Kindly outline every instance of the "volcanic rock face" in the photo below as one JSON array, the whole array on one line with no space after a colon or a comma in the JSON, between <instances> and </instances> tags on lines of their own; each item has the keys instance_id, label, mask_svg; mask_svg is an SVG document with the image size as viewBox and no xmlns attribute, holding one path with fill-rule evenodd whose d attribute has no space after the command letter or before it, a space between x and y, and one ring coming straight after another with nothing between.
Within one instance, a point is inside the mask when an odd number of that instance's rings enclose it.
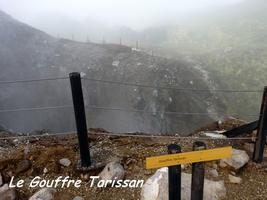
<instances>
[{"instance_id":1,"label":"volcanic rock face","mask_svg":"<svg viewBox=\"0 0 267 200\"><path fill-rule=\"evenodd\" d=\"M178 87L176 88L210 89L210 80L208 80L207 74L188 63L149 55L144 52L124 46L108 44L104 45L89 43L82 43L66 40L57 39L17 21L0 11L0 63L1 71L0 80L33 79L52 77L67 77L70 72L76 71L81 72L84 78L83 87L87 117L89 127L100 127L117 132L150 132L163 133L178 132L183 133L191 131L196 127L214 117L214 113L218 112L218 108L223 109L222 103L212 94L208 92L202 93L185 92L180 90L144 87L139 86L140 84L157 86ZM69 84L67 79L30 83L0 84L0 109L9 109L31 107L44 107L68 104L72 104ZM9 128L19 131L29 131L35 129L50 129L56 131L71 131L75 126L72 108L64 108L57 110L4 113L0 113L0 123ZM139 83L134 86L130 86L91 81L85 78L132 83ZM177 115L169 112L176 112L211 113L206 116ZM97 109L91 107L109 107L126 109L127 111L120 111ZM127 112L130 110L142 110L149 112Z\"/></svg>"}]
</instances>

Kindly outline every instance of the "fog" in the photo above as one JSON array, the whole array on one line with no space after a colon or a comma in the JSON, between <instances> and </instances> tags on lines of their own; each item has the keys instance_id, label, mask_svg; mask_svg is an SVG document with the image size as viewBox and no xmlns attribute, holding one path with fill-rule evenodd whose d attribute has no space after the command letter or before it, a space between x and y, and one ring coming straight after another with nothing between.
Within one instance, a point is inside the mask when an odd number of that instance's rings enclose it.
<instances>
[{"instance_id":1,"label":"fog","mask_svg":"<svg viewBox=\"0 0 267 200\"><path fill-rule=\"evenodd\" d=\"M214 90L218 89L251 90L260 90L266 81L267 45L266 41L267 21L267 3L263 0L169 0L165 1L153 0L141 1L105 0L91 1L79 0L75 1L29 0L0 0L0 81L32 79L68 76L69 72L80 71L88 78L134 83L138 82L150 85L163 85L186 88ZM143 110L152 114L133 113L98 110L88 110L89 127L99 127L116 132L173 133L177 132L187 134L208 122L235 115L246 120L251 120L248 116L257 116L262 93L239 94L194 94L189 93L183 94L172 91L147 90L140 87L128 88L99 84L94 85L84 82L85 103L97 107L123 108L133 110ZM0 86L0 110L10 110L19 108L55 106L72 104L67 78L64 83L57 84L57 89L51 84L33 84L27 91L19 86ZM17 131L29 132L33 130L46 129L53 130L57 132L74 130L75 126L72 109L67 108L58 112L27 112L27 117L23 116L25 112L0 115L0 126ZM201 116L174 117L174 115L164 115L168 112L197 113L207 113L207 117ZM11 15L12 19L4 13ZM62 112L65 117L61 119Z\"/></svg>"},{"instance_id":2,"label":"fog","mask_svg":"<svg viewBox=\"0 0 267 200\"><path fill-rule=\"evenodd\" d=\"M104 23L110 26L126 26L135 29L141 29L161 24L173 22L185 17L189 17L191 15L208 11L235 4L243 0L163 0L126 0L89 0L42 0L0 0L0 8L16 18L31 25L42 26L42 23L48 23L44 20L47 16L47 20L51 20L50 16L61 18L64 16L74 21L81 22L90 19Z\"/></svg>"}]
</instances>

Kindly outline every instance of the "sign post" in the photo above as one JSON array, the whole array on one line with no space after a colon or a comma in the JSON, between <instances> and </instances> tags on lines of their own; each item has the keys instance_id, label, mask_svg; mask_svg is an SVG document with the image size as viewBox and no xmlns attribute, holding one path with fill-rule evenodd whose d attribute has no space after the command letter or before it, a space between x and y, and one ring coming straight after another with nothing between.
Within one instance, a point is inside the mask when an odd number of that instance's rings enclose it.
<instances>
[{"instance_id":1,"label":"sign post","mask_svg":"<svg viewBox=\"0 0 267 200\"><path fill-rule=\"evenodd\" d=\"M91 161L89 148L87 131L86 118L84 106L84 102L82 88L80 73L76 72L74 72L69 74L71 86L72 95L73 99L74 110L76 122L77 131L79 143L80 150L81 166L82 167L90 167L91 165Z\"/></svg>"},{"instance_id":2,"label":"sign post","mask_svg":"<svg viewBox=\"0 0 267 200\"><path fill-rule=\"evenodd\" d=\"M170 154L158 156L146 158L146 169L151 169L164 167L168 167L168 174L169 196L169 200L181 200L181 164L193 163L192 168L191 196L191 200L203 200L204 180L204 162L207 161L216 160L226 158L232 156L232 147L228 147L218 148L206 150L206 144L200 141L196 141L193 146L193 152L180 153L182 148L178 145L174 144L168 145L168 153Z\"/></svg>"},{"instance_id":3,"label":"sign post","mask_svg":"<svg viewBox=\"0 0 267 200\"><path fill-rule=\"evenodd\" d=\"M267 134L267 87L265 87L264 90L262 99L262 103L261 108L259 121L257 135L256 143L255 143L253 155L253 161L259 163L260 163L263 161L264 157L264 150L266 142Z\"/></svg>"},{"instance_id":4,"label":"sign post","mask_svg":"<svg viewBox=\"0 0 267 200\"><path fill-rule=\"evenodd\" d=\"M181 165L175 165L177 166L172 166L168 167L168 174L169 196L169 200L180 200L181 198ZM181 151L181 147L178 145L174 144L170 144L168 147L168 153L171 154L180 153Z\"/></svg>"},{"instance_id":5,"label":"sign post","mask_svg":"<svg viewBox=\"0 0 267 200\"><path fill-rule=\"evenodd\" d=\"M192 166L192 172L191 191L191 200L203 200L204 181L205 170L205 166L204 162L199 162L197 163L193 163ZM200 141L196 141L193 145L193 151L197 151L206 149L206 147L205 143Z\"/></svg>"},{"instance_id":6,"label":"sign post","mask_svg":"<svg viewBox=\"0 0 267 200\"><path fill-rule=\"evenodd\" d=\"M166 167L184 164L201 162L221 159L229 157L231 157L232 153L232 147L227 147L217 148L206 150L202 150L190 152L181 153L165 155L158 156L146 158L146 168L148 169L152 169L157 168Z\"/></svg>"}]
</instances>

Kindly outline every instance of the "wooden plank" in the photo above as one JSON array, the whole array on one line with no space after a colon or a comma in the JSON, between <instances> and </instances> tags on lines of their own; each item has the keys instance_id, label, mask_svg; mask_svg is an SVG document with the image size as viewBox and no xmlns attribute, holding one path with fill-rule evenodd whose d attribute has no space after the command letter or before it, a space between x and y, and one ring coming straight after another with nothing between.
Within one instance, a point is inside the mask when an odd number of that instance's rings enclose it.
<instances>
[{"instance_id":1,"label":"wooden plank","mask_svg":"<svg viewBox=\"0 0 267 200\"><path fill-rule=\"evenodd\" d=\"M232 147L225 147L221 148L218 148L198 151L173 154L158 156L146 158L146 168L149 169L165 167L178 165L183 164L200 162L207 161L216 160L224 158L231 157L232 153Z\"/></svg>"},{"instance_id":2,"label":"wooden plank","mask_svg":"<svg viewBox=\"0 0 267 200\"><path fill-rule=\"evenodd\" d=\"M247 133L249 133L257 129L258 127L259 120L255 121L254 121L250 123L242 125L238 127L232 129L228 131L223 132L222 134L226 136L231 138L232 137L240 136L241 135Z\"/></svg>"}]
</instances>

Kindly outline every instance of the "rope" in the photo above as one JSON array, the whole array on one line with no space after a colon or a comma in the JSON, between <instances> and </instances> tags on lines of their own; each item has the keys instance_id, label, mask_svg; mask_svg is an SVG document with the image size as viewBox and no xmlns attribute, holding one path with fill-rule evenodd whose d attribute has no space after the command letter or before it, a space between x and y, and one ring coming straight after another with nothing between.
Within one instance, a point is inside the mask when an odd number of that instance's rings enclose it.
<instances>
[{"instance_id":1,"label":"rope","mask_svg":"<svg viewBox=\"0 0 267 200\"><path fill-rule=\"evenodd\" d=\"M217 138L199 137L181 136L175 136L153 135L148 135L134 134L130 134L112 133L96 133L96 135L102 135L113 136L130 137L134 137L151 138L164 138L181 139L186 139L203 140L250 140L253 138L251 137L244 137L226 138Z\"/></svg>"},{"instance_id":2,"label":"rope","mask_svg":"<svg viewBox=\"0 0 267 200\"><path fill-rule=\"evenodd\" d=\"M65 132L50 134L46 134L48 133L44 134L28 135L18 136L4 137L0 137L0 140L7 140L14 139L18 139L25 138L23 139L30 138L35 138L42 137L55 136L70 135L75 133L75 131L71 131L73 132Z\"/></svg>"},{"instance_id":3,"label":"rope","mask_svg":"<svg viewBox=\"0 0 267 200\"><path fill-rule=\"evenodd\" d=\"M44 110L59 109L67 108L71 108L74 106L70 105L61 105L63 106L58 106L44 107L28 108L11 109L7 110L0 110L0 113L17 112L26 111Z\"/></svg>"},{"instance_id":4,"label":"rope","mask_svg":"<svg viewBox=\"0 0 267 200\"><path fill-rule=\"evenodd\" d=\"M52 78L36 79L20 80L4 81L0 81L0 84L7 84L20 83L35 82L50 81L56 80L60 80L69 79L68 77L58 77L56 78Z\"/></svg>"},{"instance_id":5,"label":"rope","mask_svg":"<svg viewBox=\"0 0 267 200\"><path fill-rule=\"evenodd\" d=\"M155 113L164 114L181 115L218 115L218 113L199 113L183 112L165 111L167 112L151 111L142 110L130 109L117 108L111 107L100 107L87 105L88 106L84 106L87 107L91 109L95 109L108 110L116 111L133 112L140 112L152 114L157 114ZM256 115L258 118L259 114L248 114L245 116L251 116L255 117ZM232 114L225 114L223 115L234 116L238 116L238 114L234 113Z\"/></svg>"},{"instance_id":6,"label":"rope","mask_svg":"<svg viewBox=\"0 0 267 200\"><path fill-rule=\"evenodd\" d=\"M151 114L161 114L180 115L184 115L182 116L188 115L192 116L193 115L198 115L203 116L208 115L206 116L214 115L218 115L218 113L199 113L183 112L165 111L167 112L151 111L142 110L132 109L117 108L111 107L104 107L90 106L88 105L84 107L86 107L92 109L109 110L114 111L133 112L139 112ZM0 113L19 112L27 111L50 110L56 109L73 108L73 106L71 105L63 105L61 106L55 106L45 107L27 108L9 109L4 110L0 110ZM258 114L247 114L244 116L253 117L257 117L260 115ZM232 114L224 114L224 116L239 116L238 114L234 113Z\"/></svg>"},{"instance_id":7,"label":"rope","mask_svg":"<svg viewBox=\"0 0 267 200\"><path fill-rule=\"evenodd\" d=\"M141 87L149 88L166 89L171 89L185 92L189 91L190 92L212 92L235 93L254 93L263 92L260 90L238 90L216 89L199 89L185 88L181 88L162 86L158 86L146 85L134 83L130 83L115 81L102 80L98 79L86 78L81 79L92 81L112 84L116 84L128 86ZM162 114L187 115L219 115L216 113L201 113L179 112L174 112L170 111L164 112L155 111L157 112L150 111L130 109L116 108L108 107L86 106L87 107L93 109L112 110L117 111L136 112L140 112L153 114L158 113ZM134 137L157 137L161 138L163 137L179 139L184 139L207 140L247 140L252 138L247 137L239 138L212 138L192 137L170 136L165 136L145 135L123 134L109 134L107 135ZM71 108L74 106L70 105L63 105L61 106L40 107L32 108L22 108L16 109L0 110L0 113L11 112L31 111L40 110L47 110L56 109ZM68 79L68 77L59 77L57 78L34 79L24 80L0 81L0 84L27 83L30 82L35 82L48 81ZM27 136L17 136L10 137L0 138L0 140L23 138L38 137L53 136L66 135L74 132L66 132L64 133L46 134ZM246 115L247 116L260 116L256 114ZM239 114L230 114L234 116Z\"/></svg>"},{"instance_id":8,"label":"rope","mask_svg":"<svg viewBox=\"0 0 267 200\"><path fill-rule=\"evenodd\" d=\"M237 90L219 89L200 89L186 88L182 88L163 86L158 86L146 85L134 83L130 83L115 81L111 81L98 79L86 78L82 78L82 79L96 82L100 82L105 83L123 85L128 86L141 87L148 88L165 89L171 89L186 92L186 91L191 92L215 92L232 93L255 93L262 92L262 90Z\"/></svg>"},{"instance_id":9,"label":"rope","mask_svg":"<svg viewBox=\"0 0 267 200\"><path fill-rule=\"evenodd\" d=\"M179 139L184 139L203 140L250 140L253 138L251 137L244 137L226 138L216 138L200 137L182 136L177 136L151 135L132 134L113 133L103 133L105 132L99 133L99 132L97 133L91 133L89 134L98 135L114 136L127 137L131 137L150 138L160 138ZM0 140L5 140L25 138L37 138L53 136L72 135L77 131L72 131L70 132L65 132L50 134L46 134L30 135L20 136L4 137L0 137Z\"/></svg>"}]
</instances>

